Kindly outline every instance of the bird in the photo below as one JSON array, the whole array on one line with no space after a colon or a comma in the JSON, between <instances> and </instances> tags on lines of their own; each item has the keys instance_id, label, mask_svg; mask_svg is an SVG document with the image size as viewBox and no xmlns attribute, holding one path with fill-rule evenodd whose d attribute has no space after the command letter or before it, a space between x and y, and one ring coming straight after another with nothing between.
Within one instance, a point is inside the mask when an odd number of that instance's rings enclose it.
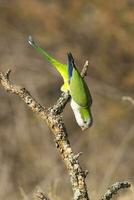
<instances>
[{"instance_id":1,"label":"bird","mask_svg":"<svg viewBox=\"0 0 134 200\"><path fill-rule=\"evenodd\" d=\"M74 59L71 53L72 52L67 53L67 64L63 64L58 61L51 56L35 42L31 36L29 36L28 41L30 45L36 49L36 51L43 55L44 58L55 67L58 72L59 72L63 79L63 84L61 87L61 91L69 93L69 94L71 97L71 99L70 104L76 120L77 123L81 128L83 132L85 130L92 126L93 121L92 112L91 114L92 97L89 89L84 79L79 72L75 64Z\"/></svg>"},{"instance_id":2,"label":"bird","mask_svg":"<svg viewBox=\"0 0 134 200\"><path fill-rule=\"evenodd\" d=\"M91 94L87 85L85 81L81 76L81 75L75 65L74 60L74 59L71 53L68 53L67 56L68 56L68 60L67 64L68 66L69 84L69 91L71 98L71 102L70 104L75 116L76 121L83 131L84 130L85 130L91 126L93 122L93 120L91 112L92 99Z\"/></svg>"}]
</instances>

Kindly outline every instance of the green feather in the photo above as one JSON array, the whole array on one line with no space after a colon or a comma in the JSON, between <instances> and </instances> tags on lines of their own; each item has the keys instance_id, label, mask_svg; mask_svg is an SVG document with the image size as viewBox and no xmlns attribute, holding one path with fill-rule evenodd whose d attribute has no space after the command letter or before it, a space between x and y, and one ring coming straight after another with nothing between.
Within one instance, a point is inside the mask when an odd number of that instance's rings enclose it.
<instances>
[{"instance_id":1,"label":"green feather","mask_svg":"<svg viewBox=\"0 0 134 200\"><path fill-rule=\"evenodd\" d=\"M92 100L91 95L86 83L83 78L82 78L80 74L74 66L73 70L72 77L70 81L70 94L73 100L79 105L83 107L88 107L92 104Z\"/></svg>"},{"instance_id":2,"label":"green feather","mask_svg":"<svg viewBox=\"0 0 134 200\"><path fill-rule=\"evenodd\" d=\"M43 49L37 45L31 36L29 36L28 41L30 45L36 49L36 51L40 53L44 58L48 60L48 62L52 64L57 70L61 75L63 79L64 83L62 87L61 88L62 91L67 91L68 89L68 76L67 65L65 64L63 64L59 62L51 56Z\"/></svg>"},{"instance_id":3,"label":"green feather","mask_svg":"<svg viewBox=\"0 0 134 200\"><path fill-rule=\"evenodd\" d=\"M81 107L79 109L81 116L83 120L87 120L89 117L89 109Z\"/></svg>"}]
</instances>

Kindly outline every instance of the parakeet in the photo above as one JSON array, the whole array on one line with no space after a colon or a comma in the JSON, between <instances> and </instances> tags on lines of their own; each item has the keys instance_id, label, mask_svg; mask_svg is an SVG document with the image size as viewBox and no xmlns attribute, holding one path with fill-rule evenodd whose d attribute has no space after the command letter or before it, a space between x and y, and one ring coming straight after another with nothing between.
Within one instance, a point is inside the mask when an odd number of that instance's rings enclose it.
<instances>
[{"instance_id":1,"label":"parakeet","mask_svg":"<svg viewBox=\"0 0 134 200\"><path fill-rule=\"evenodd\" d=\"M76 121L80 127L84 130L88 128L92 125L93 120L92 119L91 109L92 99L90 92L87 85L85 81L81 76L75 65L73 57L71 53L68 53L67 56L67 65L59 62L48 54L41 48L35 42L30 35L28 41L30 45L31 45L41 54L42 54L44 58L48 60L57 70L61 75L63 79L64 83L61 88L61 91L68 92L70 92L69 93L71 97L71 107L74 113Z\"/></svg>"},{"instance_id":2,"label":"parakeet","mask_svg":"<svg viewBox=\"0 0 134 200\"><path fill-rule=\"evenodd\" d=\"M92 98L90 92L86 83L82 77L81 76L75 65L74 60L71 53L69 53L68 56L68 66L69 84L69 91L71 98L71 107L73 111L77 122L80 127L84 130L91 126L93 121L91 112Z\"/></svg>"}]
</instances>

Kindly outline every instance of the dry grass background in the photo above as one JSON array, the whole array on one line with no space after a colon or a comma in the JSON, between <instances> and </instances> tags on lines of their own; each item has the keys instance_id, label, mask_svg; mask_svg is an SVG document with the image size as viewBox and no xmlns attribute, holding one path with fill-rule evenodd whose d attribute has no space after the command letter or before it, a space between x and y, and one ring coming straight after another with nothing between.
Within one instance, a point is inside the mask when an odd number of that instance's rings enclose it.
<instances>
[{"instance_id":1,"label":"dry grass background","mask_svg":"<svg viewBox=\"0 0 134 200\"><path fill-rule=\"evenodd\" d=\"M80 160L83 167L89 170L89 175L87 179L87 184L91 194L92 199L97 199L106 189L110 184L117 181L126 179L133 183L134 179L134 108L130 103L121 101L122 95L128 95L134 97L134 70L133 66L134 62L134 47L133 43L134 37L134 2L131 0L104 1L88 0L49 1L35 0L0 0L0 71L4 71L10 67L12 70L12 77L13 81L26 87L36 99L45 105L50 106L56 101L60 93L59 88L61 84L61 80L57 72L40 56L28 45L27 40L28 35L32 35L47 51L62 62L66 62L66 53L71 50L80 69L87 58L91 63L86 79L91 91L94 100L92 110L94 118L94 126L83 134L76 124L71 110L68 104L63 115L67 127L71 143L75 152L83 151L84 153ZM39 121L37 117L32 114L18 97L7 94L1 87L0 90L0 199L8 200L29 199L33 199L32 195L36 188L40 187L53 199L67 199L72 197L68 174L56 151L52 136L46 125ZM134 199L133 187L128 193L118 196L119 200L127 200Z\"/></svg>"}]
</instances>

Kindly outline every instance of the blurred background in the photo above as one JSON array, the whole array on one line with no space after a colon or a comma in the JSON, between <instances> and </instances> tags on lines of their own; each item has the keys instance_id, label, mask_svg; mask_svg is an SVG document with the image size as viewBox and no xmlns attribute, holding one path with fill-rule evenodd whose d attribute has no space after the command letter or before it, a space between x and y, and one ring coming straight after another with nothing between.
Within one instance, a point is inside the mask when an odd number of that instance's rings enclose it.
<instances>
[{"instance_id":1,"label":"blurred background","mask_svg":"<svg viewBox=\"0 0 134 200\"><path fill-rule=\"evenodd\" d=\"M128 180L133 183L134 181L134 107L129 101L122 101L122 96L129 96L134 97L134 7L134 0L116 0L110 1L98 0L67 0L43 0L0 0L0 71L5 72L8 68L12 69L11 79L15 83L26 87L30 92L41 104L49 107L53 105L60 95L60 88L62 81L58 73L28 44L27 39L30 34L44 49L61 62L66 63L66 53L70 50L73 54L77 65L80 71L86 60L89 60L90 65L86 79L88 85L91 91L93 99L92 111L94 120L93 126L83 133L77 125L75 121L74 116L68 104L64 111L63 116L68 132L69 138L75 153L84 152L80 159L82 167L89 170L89 174L86 180L91 199L96 199L105 192L106 188L113 183L120 180ZM72 193L68 175L66 170L56 150L52 135L48 127L37 118L18 97L9 94L0 86L0 199L8 200L29 199L33 199L33 194L37 188L41 188L51 199L68 199L72 198ZM132 190L117 197L121 200L134 199Z\"/></svg>"}]
</instances>

